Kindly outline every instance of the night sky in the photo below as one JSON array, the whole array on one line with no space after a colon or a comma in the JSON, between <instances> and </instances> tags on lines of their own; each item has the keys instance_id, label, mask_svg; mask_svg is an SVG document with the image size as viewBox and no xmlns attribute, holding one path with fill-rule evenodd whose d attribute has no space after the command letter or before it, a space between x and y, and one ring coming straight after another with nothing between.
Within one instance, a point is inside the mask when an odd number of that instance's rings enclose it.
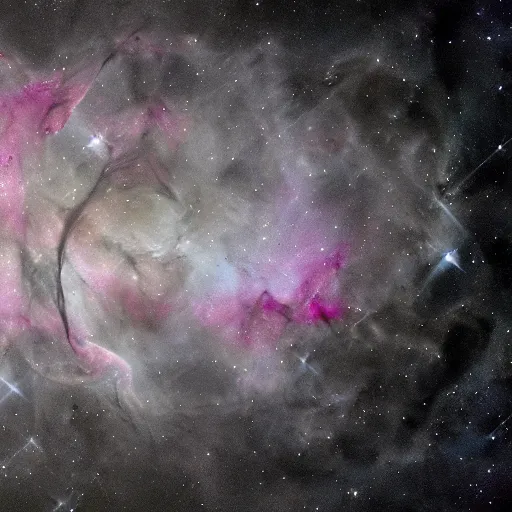
<instances>
[{"instance_id":1,"label":"night sky","mask_svg":"<svg viewBox=\"0 0 512 512\"><path fill-rule=\"evenodd\" d=\"M350 512L512 511L512 5L511 1L241 0L0 0L0 511Z\"/></svg>"}]
</instances>

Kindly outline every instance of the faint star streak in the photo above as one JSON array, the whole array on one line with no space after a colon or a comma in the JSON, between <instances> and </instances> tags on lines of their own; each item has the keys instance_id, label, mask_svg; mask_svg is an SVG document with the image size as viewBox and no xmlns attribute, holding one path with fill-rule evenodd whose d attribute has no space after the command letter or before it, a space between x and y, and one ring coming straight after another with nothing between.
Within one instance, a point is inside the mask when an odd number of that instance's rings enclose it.
<instances>
[{"instance_id":1,"label":"faint star streak","mask_svg":"<svg viewBox=\"0 0 512 512\"><path fill-rule=\"evenodd\" d=\"M56 505L52 510L52 512L62 511L66 510L68 512L73 512L76 510L76 506L69 506L71 501L74 497L72 492L70 497L64 501L60 500L56 500ZM75 501L77 503L78 501L78 497Z\"/></svg>"},{"instance_id":2,"label":"faint star streak","mask_svg":"<svg viewBox=\"0 0 512 512\"><path fill-rule=\"evenodd\" d=\"M488 436L491 440L494 440L495 438L495 433L505 424L512 418L512 413L511 413L502 421L499 424Z\"/></svg>"},{"instance_id":3,"label":"faint star streak","mask_svg":"<svg viewBox=\"0 0 512 512\"><path fill-rule=\"evenodd\" d=\"M362 318L361 318L353 324L351 328L353 328L360 324L361 323L372 314L376 312L371 310L367 312L366 312Z\"/></svg>"},{"instance_id":4,"label":"faint star streak","mask_svg":"<svg viewBox=\"0 0 512 512\"><path fill-rule=\"evenodd\" d=\"M4 384L9 388L9 391L5 394L4 394L0 400L0 404L2 403L10 397L13 393L17 395L25 400L27 400L19 388L5 380L3 377L0 377L0 381Z\"/></svg>"},{"instance_id":5,"label":"faint star streak","mask_svg":"<svg viewBox=\"0 0 512 512\"><path fill-rule=\"evenodd\" d=\"M449 195L457 195L459 192L461 187L469 180L488 162L499 152L503 150L512 140L512 137L511 137L502 144L498 145L497 149L496 149L478 165L466 176L456 185L453 191L449 192Z\"/></svg>"},{"instance_id":6,"label":"faint star streak","mask_svg":"<svg viewBox=\"0 0 512 512\"><path fill-rule=\"evenodd\" d=\"M7 468L14 459L22 452L27 449L28 446L31 445L38 449L39 451L43 451L42 450L39 446L34 440L33 438L30 438L24 446L19 449L10 457L2 462L2 464L1 468L3 469L7 469Z\"/></svg>"},{"instance_id":7,"label":"faint star streak","mask_svg":"<svg viewBox=\"0 0 512 512\"><path fill-rule=\"evenodd\" d=\"M444 203L438 198L434 195L434 201L443 211L452 222L464 233L468 232L465 228Z\"/></svg>"},{"instance_id":8,"label":"faint star streak","mask_svg":"<svg viewBox=\"0 0 512 512\"><path fill-rule=\"evenodd\" d=\"M301 368L303 372L311 371L314 375L319 375L318 371L310 365L307 361L309 358L309 353L308 353L304 356L300 356L296 354L295 355L299 360L301 363Z\"/></svg>"}]
</instances>

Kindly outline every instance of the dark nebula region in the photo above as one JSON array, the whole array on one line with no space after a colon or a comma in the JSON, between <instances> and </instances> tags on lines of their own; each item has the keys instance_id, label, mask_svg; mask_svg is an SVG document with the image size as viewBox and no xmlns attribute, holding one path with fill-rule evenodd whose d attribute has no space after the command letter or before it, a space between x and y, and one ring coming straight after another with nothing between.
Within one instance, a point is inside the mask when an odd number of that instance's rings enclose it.
<instances>
[{"instance_id":1,"label":"dark nebula region","mask_svg":"<svg viewBox=\"0 0 512 512\"><path fill-rule=\"evenodd\" d=\"M1 0L0 15L0 511L339 512L348 511L512 511L512 186L512 4L506 1L234 0Z\"/></svg>"}]
</instances>

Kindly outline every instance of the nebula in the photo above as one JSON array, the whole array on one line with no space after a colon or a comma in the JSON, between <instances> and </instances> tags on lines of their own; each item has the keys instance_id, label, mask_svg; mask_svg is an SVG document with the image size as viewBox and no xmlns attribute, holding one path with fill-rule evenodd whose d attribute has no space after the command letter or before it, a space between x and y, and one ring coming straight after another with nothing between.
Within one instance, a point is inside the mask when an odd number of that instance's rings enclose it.
<instances>
[{"instance_id":1,"label":"nebula","mask_svg":"<svg viewBox=\"0 0 512 512\"><path fill-rule=\"evenodd\" d=\"M510 500L512 399L510 357L510 192L508 170L510 126L510 40L504 12L472 3L417 2L405 7L367 2L155 2L105 2L68 0L0 7L0 350L0 500L5 510L163 510L326 511L353 510L509 510Z\"/></svg>"}]
</instances>

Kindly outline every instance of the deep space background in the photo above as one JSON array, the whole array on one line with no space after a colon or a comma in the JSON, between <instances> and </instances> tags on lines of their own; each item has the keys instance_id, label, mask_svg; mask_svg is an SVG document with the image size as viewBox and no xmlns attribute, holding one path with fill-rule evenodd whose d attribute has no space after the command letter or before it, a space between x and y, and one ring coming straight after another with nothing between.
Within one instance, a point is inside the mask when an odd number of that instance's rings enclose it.
<instances>
[{"instance_id":1,"label":"deep space background","mask_svg":"<svg viewBox=\"0 0 512 512\"><path fill-rule=\"evenodd\" d=\"M0 511L188 511L484 511L512 509L512 183L512 4L506 1L200 0L0 0Z\"/></svg>"}]
</instances>

